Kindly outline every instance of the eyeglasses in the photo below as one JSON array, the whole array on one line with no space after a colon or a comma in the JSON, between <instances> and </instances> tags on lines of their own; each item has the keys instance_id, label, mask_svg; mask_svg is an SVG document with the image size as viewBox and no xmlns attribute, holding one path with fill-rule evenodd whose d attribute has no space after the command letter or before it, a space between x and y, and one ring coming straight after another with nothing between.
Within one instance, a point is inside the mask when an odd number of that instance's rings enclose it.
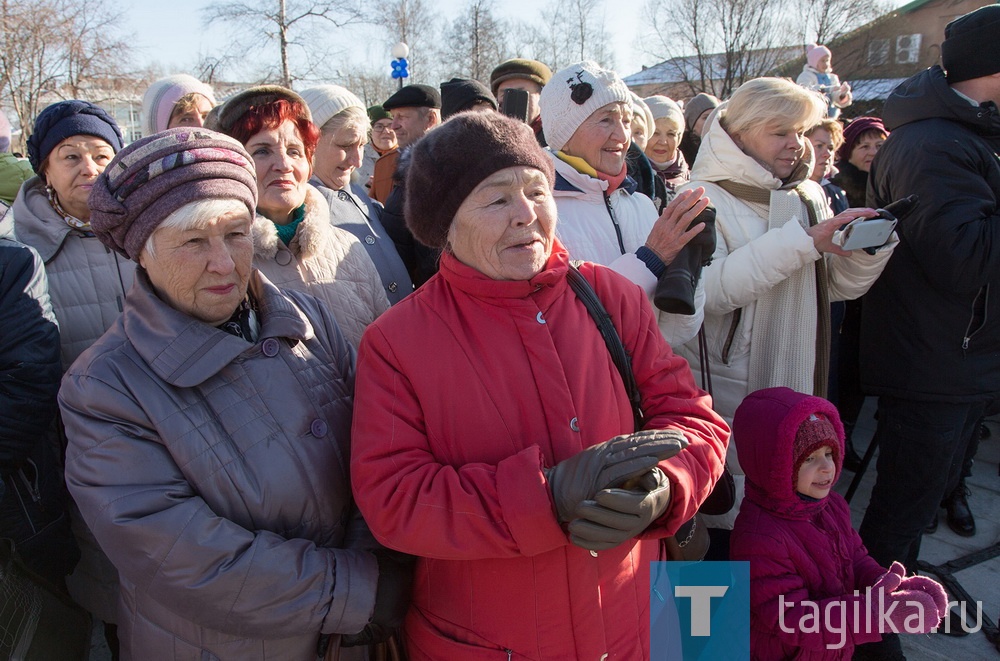
<instances>
[{"instance_id":1,"label":"eyeglasses","mask_svg":"<svg viewBox=\"0 0 1000 661\"><path fill-rule=\"evenodd\" d=\"M372 127L372 133L381 133L391 131L391 125L384 125L380 126L376 125Z\"/></svg>"}]
</instances>

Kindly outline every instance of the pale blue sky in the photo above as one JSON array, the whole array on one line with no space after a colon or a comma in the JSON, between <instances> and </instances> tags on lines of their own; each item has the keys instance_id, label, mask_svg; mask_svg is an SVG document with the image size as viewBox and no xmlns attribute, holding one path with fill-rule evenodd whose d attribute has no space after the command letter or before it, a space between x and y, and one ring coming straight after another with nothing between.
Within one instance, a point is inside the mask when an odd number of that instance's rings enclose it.
<instances>
[{"instance_id":1,"label":"pale blue sky","mask_svg":"<svg viewBox=\"0 0 1000 661\"><path fill-rule=\"evenodd\" d=\"M158 62L171 72L193 68L199 52L216 52L219 41L225 38L225 30L203 26L201 9L211 3L201 0L119 0L118 5L125 11L127 29L135 35L135 44L141 63ZM622 76L641 69L641 64L652 64L649 59L633 53L631 45L635 40L635 17L626 12L623 17L620 12L607 22L607 28L615 36L617 69ZM391 58L379 32L374 31L359 40L354 33L342 31L341 35L333 34L333 40L350 51L345 59L352 63L378 65L384 62L387 74ZM497 0L494 11L502 17L540 20L537 8L546 3L537 0ZM465 0L429 0L440 14L451 21L465 5ZM642 0L635 0L630 6L638 11ZM615 0L606 0L611 16Z\"/></svg>"}]
</instances>

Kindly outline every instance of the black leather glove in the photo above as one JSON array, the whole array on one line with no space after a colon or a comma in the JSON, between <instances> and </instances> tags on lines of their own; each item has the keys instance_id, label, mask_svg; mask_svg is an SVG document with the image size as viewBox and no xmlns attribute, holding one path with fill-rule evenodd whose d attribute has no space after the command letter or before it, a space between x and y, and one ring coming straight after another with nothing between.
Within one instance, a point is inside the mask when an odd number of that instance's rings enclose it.
<instances>
[{"instance_id":1,"label":"black leather glove","mask_svg":"<svg viewBox=\"0 0 1000 661\"><path fill-rule=\"evenodd\" d=\"M654 521L664 514L669 505L671 496L670 485L666 475L656 466L639 479L635 490L609 489L599 491L593 500L583 501L576 510L577 518L568 525L571 543L590 550L603 550L612 548L641 534Z\"/></svg>"},{"instance_id":2,"label":"black leather glove","mask_svg":"<svg viewBox=\"0 0 1000 661\"><path fill-rule=\"evenodd\" d=\"M354 634L346 634L341 637L341 647L348 647L371 644L385 641L401 626L411 601L413 570L416 559L412 556L387 549L380 549L372 551L376 558L379 572L377 584L375 605L371 619L361 632Z\"/></svg>"},{"instance_id":3,"label":"black leather glove","mask_svg":"<svg viewBox=\"0 0 1000 661\"><path fill-rule=\"evenodd\" d=\"M620 486L629 479L639 477L646 473L660 461L671 458L688 445L688 439L679 430L644 430L635 433L613 437L607 441L587 448L547 470L545 474L555 505L559 522L564 523L576 518L575 511L579 504L594 497L601 490Z\"/></svg>"},{"instance_id":4,"label":"black leather glove","mask_svg":"<svg viewBox=\"0 0 1000 661\"><path fill-rule=\"evenodd\" d=\"M716 211L714 206L710 205L691 222L692 226L700 222L706 223L704 229L684 246L659 278L654 293L653 302L657 308L669 313L688 315L695 315L694 294L703 267L711 263L716 247L716 231L715 227Z\"/></svg>"}]
</instances>

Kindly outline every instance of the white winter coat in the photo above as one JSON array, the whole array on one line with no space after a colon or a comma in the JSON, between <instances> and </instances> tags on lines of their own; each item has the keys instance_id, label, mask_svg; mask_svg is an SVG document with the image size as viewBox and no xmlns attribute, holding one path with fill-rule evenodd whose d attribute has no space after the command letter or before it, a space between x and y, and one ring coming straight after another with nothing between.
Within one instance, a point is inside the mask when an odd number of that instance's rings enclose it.
<instances>
[{"instance_id":1,"label":"white winter coat","mask_svg":"<svg viewBox=\"0 0 1000 661\"><path fill-rule=\"evenodd\" d=\"M738 147L717 120L726 112L721 107L711 120L692 170L691 181L680 189L703 186L716 208L717 247L711 264L703 270L702 279L705 289L705 326L712 380L714 408L729 422L748 391L750 353L755 331L770 323L774 333L780 330L782 319L759 323L755 316L759 299L801 269L807 269L809 286L802 288L796 321L802 327L816 329L815 280L814 262L822 258L827 259L829 301L853 299L864 294L882 271L897 241L895 237L873 256L857 249L848 257L818 253L804 227L809 219L792 217L779 227L768 230L768 219L715 183L726 180L771 190L771 203L784 195L797 196L778 179ZM760 387L787 387L811 390L815 361L815 332L792 338L784 359L796 362L786 366L798 376L795 383L771 383ZM821 200L819 221L832 216L823 191L816 182L805 181L806 193L812 200ZM676 350L688 360L697 375L701 370L696 340ZM733 472L742 477L732 444L728 462ZM738 309L742 311L734 330L734 321Z\"/></svg>"},{"instance_id":2,"label":"white winter coat","mask_svg":"<svg viewBox=\"0 0 1000 661\"><path fill-rule=\"evenodd\" d=\"M567 249L571 259L592 262L609 267L642 288L651 300L658 281L643 262L636 257L635 251L643 246L658 216L654 203L643 194L630 192L624 184L607 196L614 215L614 221L606 205L604 194L608 187L608 182L581 173L549 151L556 170L556 182L554 194L558 212L557 237ZM705 293L700 282L695 293L695 315L679 315L658 311L658 325L664 337L672 347L678 347L696 336L704 315ZM616 232L615 221L621 233L621 246Z\"/></svg>"}]
</instances>

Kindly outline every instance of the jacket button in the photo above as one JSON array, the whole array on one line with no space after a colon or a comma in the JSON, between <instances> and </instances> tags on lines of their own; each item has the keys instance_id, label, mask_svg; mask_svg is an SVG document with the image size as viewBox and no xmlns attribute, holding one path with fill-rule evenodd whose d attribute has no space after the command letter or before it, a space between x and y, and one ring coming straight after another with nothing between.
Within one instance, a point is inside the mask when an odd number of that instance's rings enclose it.
<instances>
[{"instance_id":1,"label":"jacket button","mask_svg":"<svg viewBox=\"0 0 1000 661\"><path fill-rule=\"evenodd\" d=\"M313 436L319 438L324 437L328 431L328 425L322 419L314 419L310 426L310 431Z\"/></svg>"},{"instance_id":2,"label":"jacket button","mask_svg":"<svg viewBox=\"0 0 1000 661\"><path fill-rule=\"evenodd\" d=\"M275 260L278 264L282 266L286 266L292 262L292 252L283 249L278 251L275 256Z\"/></svg>"},{"instance_id":3,"label":"jacket button","mask_svg":"<svg viewBox=\"0 0 1000 661\"><path fill-rule=\"evenodd\" d=\"M277 355L279 351L279 344L277 340L273 338L267 338L262 344L262 350L265 356L269 357L273 357Z\"/></svg>"},{"instance_id":4,"label":"jacket button","mask_svg":"<svg viewBox=\"0 0 1000 661\"><path fill-rule=\"evenodd\" d=\"M594 550L590 550L589 552L592 557L598 557L598 552Z\"/></svg>"},{"instance_id":5,"label":"jacket button","mask_svg":"<svg viewBox=\"0 0 1000 661\"><path fill-rule=\"evenodd\" d=\"M545 324L547 323L545 319L544 319L541 311L539 311L536 316L536 321L540 324Z\"/></svg>"},{"instance_id":6,"label":"jacket button","mask_svg":"<svg viewBox=\"0 0 1000 661\"><path fill-rule=\"evenodd\" d=\"M367 235L365 238L365 242L370 245L373 245L375 242L375 238L371 235Z\"/></svg>"},{"instance_id":7,"label":"jacket button","mask_svg":"<svg viewBox=\"0 0 1000 661\"><path fill-rule=\"evenodd\" d=\"M578 419L579 418L576 417L572 418L569 425L572 431L577 432L581 431L580 430L578 424Z\"/></svg>"},{"instance_id":8,"label":"jacket button","mask_svg":"<svg viewBox=\"0 0 1000 661\"><path fill-rule=\"evenodd\" d=\"M398 286L396 282L390 282L387 288L389 292L394 293L398 290Z\"/></svg>"},{"instance_id":9,"label":"jacket button","mask_svg":"<svg viewBox=\"0 0 1000 661\"><path fill-rule=\"evenodd\" d=\"M339 199L345 201L349 199L349 195L346 191L342 190L338 190L337 193Z\"/></svg>"}]
</instances>

